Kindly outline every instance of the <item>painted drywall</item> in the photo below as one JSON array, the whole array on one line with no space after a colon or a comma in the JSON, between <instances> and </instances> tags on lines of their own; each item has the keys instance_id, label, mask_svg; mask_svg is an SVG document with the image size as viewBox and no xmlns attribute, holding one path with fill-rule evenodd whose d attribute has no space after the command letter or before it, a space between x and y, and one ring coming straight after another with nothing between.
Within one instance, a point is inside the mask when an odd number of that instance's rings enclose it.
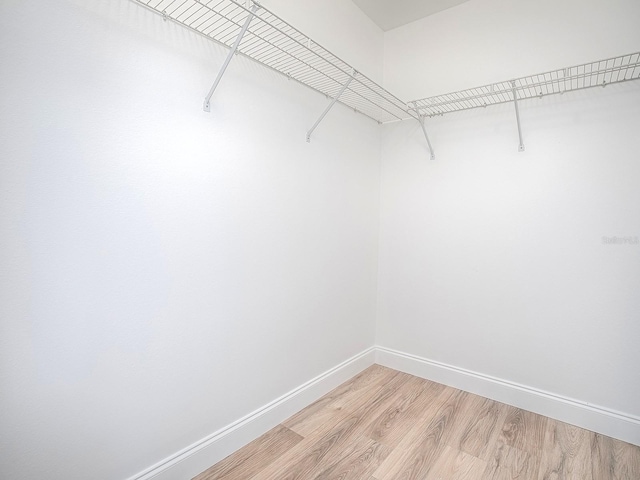
<instances>
[{"instance_id":1,"label":"painted drywall","mask_svg":"<svg viewBox=\"0 0 640 480\"><path fill-rule=\"evenodd\" d=\"M202 111L202 102L227 51L127 0L106 2L56 0L44 2L3 1L0 6L0 386L0 477L10 479L124 479L241 418L374 344L379 184L380 127L369 119L337 105L306 144L304 135L328 103L322 96L242 57L235 58L213 99L211 114ZM348 38L352 33L333 23L330 35ZM305 14L314 19L311 1Z\"/></svg>"},{"instance_id":2,"label":"painted drywall","mask_svg":"<svg viewBox=\"0 0 640 480\"><path fill-rule=\"evenodd\" d=\"M513 105L503 105L427 119L427 127L438 158L430 162L425 141L417 122L384 126L383 140L379 292L377 345L636 416L640 416L640 295L640 198L640 162L635 138L640 130L640 81L521 102L521 116L526 151L520 154ZM637 51L640 46L639 2L545 2L474 0L388 34L385 42L385 76L389 87L418 97L619 54ZM628 244L604 244L603 237L630 237Z\"/></svg>"}]
</instances>

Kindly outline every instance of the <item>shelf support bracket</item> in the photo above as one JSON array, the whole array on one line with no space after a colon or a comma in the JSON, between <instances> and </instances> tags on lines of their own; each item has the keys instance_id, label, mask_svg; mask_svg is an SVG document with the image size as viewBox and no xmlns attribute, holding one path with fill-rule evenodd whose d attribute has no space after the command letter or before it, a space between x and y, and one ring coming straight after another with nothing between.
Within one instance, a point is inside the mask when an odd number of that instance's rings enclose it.
<instances>
[{"instance_id":1,"label":"shelf support bracket","mask_svg":"<svg viewBox=\"0 0 640 480\"><path fill-rule=\"evenodd\" d=\"M307 133L306 138L307 143L310 143L312 133L317 127L348 87L351 82L357 74L357 73L354 69L349 79L347 80L338 93L333 99L315 123Z\"/></svg>"},{"instance_id":2,"label":"shelf support bracket","mask_svg":"<svg viewBox=\"0 0 640 480\"><path fill-rule=\"evenodd\" d=\"M249 25L255 16L255 13L259 7L259 5L254 3L248 15L242 28L239 33L226 58L210 90L204 100L203 109L206 112L210 112L210 101L227 68L233 57L236 53L244 35L248 29Z\"/></svg>"},{"instance_id":3,"label":"shelf support bracket","mask_svg":"<svg viewBox=\"0 0 640 480\"><path fill-rule=\"evenodd\" d=\"M431 160L435 160L435 153L427 133L425 125L424 116L420 114L416 107L416 112L418 115L419 122L429 148L430 154L430 158Z\"/></svg>"},{"instance_id":4,"label":"shelf support bracket","mask_svg":"<svg viewBox=\"0 0 640 480\"><path fill-rule=\"evenodd\" d=\"M519 139L519 149L518 147L519 152L524 152L525 148L523 141L521 126L520 119L518 101L516 85L515 81L511 82L514 101L516 117L518 131Z\"/></svg>"}]
</instances>

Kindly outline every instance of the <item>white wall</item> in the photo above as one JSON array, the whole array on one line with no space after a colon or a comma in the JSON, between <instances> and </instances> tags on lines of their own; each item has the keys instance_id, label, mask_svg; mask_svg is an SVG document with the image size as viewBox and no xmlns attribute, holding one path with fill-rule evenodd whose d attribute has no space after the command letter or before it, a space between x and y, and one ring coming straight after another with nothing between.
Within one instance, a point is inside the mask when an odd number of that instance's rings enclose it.
<instances>
[{"instance_id":1,"label":"white wall","mask_svg":"<svg viewBox=\"0 0 640 480\"><path fill-rule=\"evenodd\" d=\"M602 245L602 236L640 236L640 165L636 137L640 129L640 81L522 102L521 113L526 152L520 154L513 105L504 105L428 119L427 126L438 158L432 162L417 122L384 126L380 251L380 280L377 341L379 345L633 415L640 416L640 295L640 245ZM385 80L405 98L420 97L638 50L640 43L640 2L582 2L474 0L385 35Z\"/></svg>"},{"instance_id":2,"label":"white wall","mask_svg":"<svg viewBox=\"0 0 640 480\"><path fill-rule=\"evenodd\" d=\"M202 102L227 51L126 0L106 2L56 0L45 2L4 1L0 5L0 372L0 477L15 479L122 479L144 469L287 392L373 344L376 290L380 132L378 124L337 105L307 144L304 135L327 104L324 97L242 57L236 57L214 97L211 114L202 112ZM323 24L332 37L350 39L352 30ZM372 58L377 46L361 44L362 58ZM357 25L370 29L369 20L350 18ZM313 2L307 2L305 15L314 19ZM319 18L326 22L325 5L317 5Z\"/></svg>"}]
</instances>

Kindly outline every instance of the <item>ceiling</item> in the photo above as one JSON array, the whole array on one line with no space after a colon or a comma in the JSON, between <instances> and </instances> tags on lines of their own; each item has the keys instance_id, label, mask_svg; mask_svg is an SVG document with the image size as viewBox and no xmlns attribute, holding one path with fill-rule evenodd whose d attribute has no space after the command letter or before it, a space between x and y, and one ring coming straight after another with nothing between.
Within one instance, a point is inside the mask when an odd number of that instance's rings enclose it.
<instances>
[{"instance_id":1,"label":"ceiling","mask_svg":"<svg viewBox=\"0 0 640 480\"><path fill-rule=\"evenodd\" d=\"M380 27L383 31L387 31L414 21L465 2L469 0L352 0L356 5Z\"/></svg>"}]
</instances>

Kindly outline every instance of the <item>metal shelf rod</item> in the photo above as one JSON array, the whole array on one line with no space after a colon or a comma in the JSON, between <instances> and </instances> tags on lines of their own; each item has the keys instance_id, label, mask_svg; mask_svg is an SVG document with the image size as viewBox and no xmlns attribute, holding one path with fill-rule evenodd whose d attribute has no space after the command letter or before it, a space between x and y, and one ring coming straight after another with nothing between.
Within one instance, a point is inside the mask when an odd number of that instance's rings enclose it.
<instances>
[{"instance_id":1,"label":"metal shelf rod","mask_svg":"<svg viewBox=\"0 0 640 480\"><path fill-rule=\"evenodd\" d=\"M515 109L517 125L519 138L519 152L523 152L525 148L524 146L521 127L519 111L518 102L518 97L515 80L513 83L512 81L513 89L513 97Z\"/></svg>"},{"instance_id":2,"label":"metal shelf rod","mask_svg":"<svg viewBox=\"0 0 640 480\"><path fill-rule=\"evenodd\" d=\"M351 82L355 77L358 72L354 71L351 76L343 86L339 92L336 96L330 103L315 123L307 133L306 138L307 143L310 143L311 135L313 132L328 113L344 92L348 87Z\"/></svg>"},{"instance_id":3,"label":"metal shelf rod","mask_svg":"<svg viewBox=\"0 0 640 480\"><path fill-rule=\"evenodd\" d=\"M258 8L258 4L254 4L249 15L247 17L244 24L228 54L210 90L205 98L203 108L205 112L210 112L210 102L211 98L222 78L231 60L235 54L252 20L253 19Z\"/></svg>"},{"instance_id":4,"label":"metal shelf rod","mask_svg":"<svg viewBox=\"0 0 640 480\"><path fill-rule=\"evenodd\" d=\"M425 125L425 121L423 116L419 116L419 122L421 126L424 135L429 148L430 154L430 158L431 160L435 160L435 153L427 133Z\"/></svg>"}]
</instances>

